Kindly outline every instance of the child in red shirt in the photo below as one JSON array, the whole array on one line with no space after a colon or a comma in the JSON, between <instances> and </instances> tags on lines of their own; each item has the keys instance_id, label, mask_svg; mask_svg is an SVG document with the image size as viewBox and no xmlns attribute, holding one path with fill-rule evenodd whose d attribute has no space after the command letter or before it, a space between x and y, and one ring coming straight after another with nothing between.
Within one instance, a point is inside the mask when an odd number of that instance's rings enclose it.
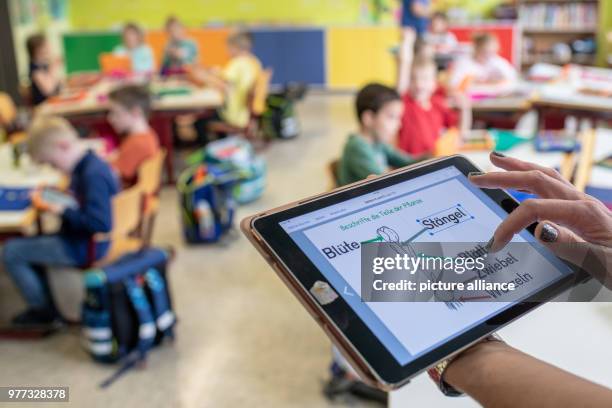
<instances>
[{"instance_id":1,"label":"child in red shirt","mask_svg":"<svg viewBox=\"0 0 612 408\"><path fill-rule=\"evenodd\" d=\"M401 150L414 155L433 153L436 142L444 129L459 126L459 121L464 135L471 126L470 109L462 103L461 122L459 118L459 114L448 107L444 93L440 91L437 82L437 70L434 62L430 59L420 58L415 61L412 67L410 84L407 93L403 96L404 112L399 136L398 145Z\"/></svg>"}]
</instances>

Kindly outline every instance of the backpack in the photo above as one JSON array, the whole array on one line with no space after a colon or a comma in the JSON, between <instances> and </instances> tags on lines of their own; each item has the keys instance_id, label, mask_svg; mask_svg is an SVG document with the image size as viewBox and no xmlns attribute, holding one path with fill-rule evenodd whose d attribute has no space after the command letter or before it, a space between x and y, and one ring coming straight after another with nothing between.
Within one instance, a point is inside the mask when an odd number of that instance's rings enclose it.
<instances>
[{"instance_id":1,"label":"backpack","mask_svg":"<svg viewBox=\"0 0 612 408\"><path fill-rule=\"evenodd\" d=\"M240 178L240 174L230 167L199 164L186 169L181 175L177 183L181 207L184 236L188 243L210 243L217 242L232 227L235 208L235 204L232 194L232 188Z\"/></svg>"},{"instance_id":2,"label":"backpack","mask_svg":"<svg viewBox=\"0 0 612 408\"><path fill-rule=\"evenodd\" d=\"M303 98L306 92L306 86L303 84L294 84L287 84L280 92L268 95L266 102L266 109L262 115L261 120L261 129L266 138L271 139L292 139L299 135L301 128L295 109L295 102Z\"/></svg>"},{"instance_id":3,"label":"backpack","mask_svg":"<svg viewBox=\"0 0 612 408\"><path fill-rule=\"evenodd\" d=\"M144 360L149 350L160 344L164 338L174 338L173 328L176 323L176 317L173 311L166 274L169 255L167 251L155 248L151 248L126 255L111 264L100 269L92 269L85 272L84 279L86 294L82 307L82 330L83 346L95 361L106 363L122 362L120 369L100 385L107 387L135 364Z\"/></svg>"},{"instance_id":4,"label":"backpack","mask_svg":"<svg viewBox=\"0 0 612 408\"><path fill-rule=\"evenodd\" d=\"M214 165L222 165L233 169L240 175L238 180L232 188L232 196L237 204L245 204L256 200L263 194L266 185L267 173L266 163L262 157L255 155L251 143L240 137L230 137L219 140L210 143L206 146L204 154L204 161Z\"/></svg>"}]
</instances>

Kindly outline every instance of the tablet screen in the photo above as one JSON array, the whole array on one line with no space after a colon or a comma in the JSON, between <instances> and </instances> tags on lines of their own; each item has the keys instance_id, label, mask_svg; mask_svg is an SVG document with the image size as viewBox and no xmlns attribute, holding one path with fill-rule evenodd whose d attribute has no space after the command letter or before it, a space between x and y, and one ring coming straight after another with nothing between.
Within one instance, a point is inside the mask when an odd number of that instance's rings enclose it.
<instances>
[{"instance_id":1,"label":"tablet screen","mask_svg":"<svg viewBox=\"0 0 612 408\"><path fill-rule=\"evenodd\" d=\"M445 343L511 306L513 302L468 302L455 309L442 302L363 302L361 298L361 243L379 240L380 227L395 231L401 241L412 239L416 242L488 242L497 225L508 215L497 203L477 187L473 186L458 168L451 166L313 211L281 222L281 227L320 271L339 296L343 298L380 341L400 365L405 365L438 346ZM521 276L514 272L505 278L521 283L524 294L535 293L573 272L568 266L542 247L528 231L524 231L512 241L527 242L537 248L537 259L531 259Z\"/></svg>"}]
</instances>

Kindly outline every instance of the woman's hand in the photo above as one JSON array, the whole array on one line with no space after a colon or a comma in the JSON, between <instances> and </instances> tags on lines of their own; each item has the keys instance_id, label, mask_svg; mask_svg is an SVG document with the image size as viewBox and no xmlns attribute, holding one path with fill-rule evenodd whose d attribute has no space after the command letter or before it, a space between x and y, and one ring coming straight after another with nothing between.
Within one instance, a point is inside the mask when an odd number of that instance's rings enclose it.
<instances>
[{"instance_id":1,"label":"woman's hand","mask_svg":"<svg viewBox=\"0 0 612 408\"><path fill-rule=\"evenodd\" d=\"M584 266L586 255L597 255L600 272L604 274L610 269L612 259L612 212L600 201L577 190L555 170L502 155L494 152L490 157L493 164L508 171L502 172L492 172L480 175L470 175L470 180L476 185L482 188L500 188L513 189L538 195L541 198L525 200L497 228L491 242L491 252L499 251L511 240L514 235L533 223L539 222L534 235L559 256L575 264ZM592 270L588 270L608 287L612 287L611 276L599 276Z\"/></svg>"}]
</instances>

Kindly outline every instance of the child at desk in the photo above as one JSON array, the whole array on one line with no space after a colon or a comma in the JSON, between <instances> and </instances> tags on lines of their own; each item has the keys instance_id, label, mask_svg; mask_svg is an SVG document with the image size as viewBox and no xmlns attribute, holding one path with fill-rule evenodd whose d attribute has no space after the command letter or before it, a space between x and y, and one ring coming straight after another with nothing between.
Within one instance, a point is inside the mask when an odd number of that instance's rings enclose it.
<instances>
[{"instance_id":1,"label":"child at desk","mask_svg":"<svg viewBox=\"0 0 612 408\"><path fill-rule=\"evenodd\" d=\"M145 43L144 34L141 28L133 22L129 22L124 26L122 34L122 44L116 47L113 52L115 55L126 56L130 57L133 72L139 74L148 73L152 73L155 68L153 53L150 47Z\"/></svg>"},{"instance_id":2,"label":"child at desk","mask_svg":"<svg viewBox=\"0 0 612 408\"><path fill-rule=\"evenodd\" d=\"M437 12L432 15L429 31L424 34L424 40L434 48L435 58L437 64L440 69L446 69L452 60L453 54L457 51L458 45L457 37L448 29L448 21L445 13L441 12Z\"/></svg>"},{"instance_id":3,"label":"child at desk","mask_svg":"<svg viewBox=\"0 0 612 408\"><path fill-rule=\"evenodd\" d=\"M451 32L449 31L448 24L448 20L446 14L442 12L437 12L432 15L430 29L424 35L425 40L434 47L436 54L448 54L454 51L458 45L457 37Z\"/></svg>"},{"instance_id":4,"label":"child at desk","mask_svg":"<svg viewBox=\"0 0 612 408\"><path fill-rule=\"evenodd\" d=\"M349 136L344 148L338 167L336 176L339 185L344 185L361 180L372 174L382 174L389 170L390 166L401 167L414 163L418 160L397 150L393 146L401 121L403 110L401 98L395 90L380 84L369 84L360 90L356 99L356 111L359 124L359 131Z\"/></svg>"},{"instance_id":5,"label":"child at desk","mask_svg":"<svg viewBox=\"0 0 612 408\"><path fill-rule=\"evenodd\" d=\"M490 33L479 33L474 36L473 43L473 54L472 56L459 59L451 69L449 80L449 87L454 90L461 92L466 92L474 97L479 94L496 95L510 92L515 89L518 81L518 72L508 61L499 55L499 41L497 37Z\"/></svg>"},{"instance_id":6,"label":"child at desk","mask_svg":"<svg viewBox=\"0 0 612 408\"><path fill-rule=\"evenodd\" d=\"M29 58L29 72L31 99L33 105L38 105L45 101L48 97L58 94L60 90L61 81L60 76L60 69L61 61L52 57L47 38L42 34L34 34L27 39L26 46Z\"/></svg>"},{"instance_id":7,"label":"child at desk","mask_svg":"<svg viewBox=\"0 0 612 408\"><path fill-rule=\"evenodd\" d=\"M380 84L372 83L364 87L358 92L355 103L356 114L359 125L359 131L350 135L344 147L342 156L338 164L336 177L338 185L344 185L365 179L368 175L379 175L388 171L390 166L401 167L414 163L419 160L396 150L393 146L399 128L403 110L402 101L396 90ZM324 390L325 394L331 397L349 392L363 398L385 401L387 397L386 393L378 390L360 381L357 374L334 346L331 369L331 377Z\"/></svg>"},{"instance_id":8,"label":"child at desk","mask_svg":"<svg viewBox=\"0 0 612 408\"><path fill-rule=\"evenodd\" d=\"M222 121L236 128L245 128L248 124L250 117L249 97L262 70L261 63L251 51L252 47L252 39L250 34L246 32L238 32L229 36L227 44L230 56L230 60L223 70L209 70L198 73L202 81L221 90L225 95L225 106L219 110L217 115L210 118L198 120L195 125L201 139L207 140L208 124L213 121Z\"/></svg>"},{"instance_id":9,"label":"child at desk","mask_svg":"<svg viewBox=\"0 0 612 408\"><path fill-rule=\"evenodd\" d=\"M12 323L17 326L38 327L52 327L60 323L48 286L44 268L64 266L84 266L103 257L109 248L109 241L93 241L94 235L101 233L108 233L112 227L111 198L118 191L115 179L108 165L85 147L79 140L77 133L71 125L63 119L55 117L44 117L35 122L29 131L27 149L34 161L50 165L71 178L70 189L78 204L73 207L64 204L45 202L44 206L48 211L61 217L62 223L58 234L14 239L6 242L3 253L3 261L5 268L27 303L27 310L13 318Z\"/></svg>"},{"instance_id":10,"label":"child at desk","mask_svg":"<svg viewBox=\"0 0 612 408\"><path fill-rule=\"evenodd\" d=\"M401 127L399 135L398 146L401 150L410 154L429 154L434 152L436 143L443 130L460 125L462 135L466 134L471 126L471 109L468 102L460 96L457 97L461 111L461 117L448 107L444 93L440 91L437 82L437 69L433 60L426 58L417 58L413 64L411 71L408 92L403 96L404 110Z\"/></svg>"},{"instance_id":11,"label":"child at desk","mask_svg":"<svg viewBox=\"0 0 612 408\"><path fill-rule=\"evenodd\" d=\"M165 50L161 71L163 75L177 73L183 73L186 67L195 63L197 59L198 51L196 43L192 40L187 38L183 24L175 17L169 17L165 26L168 37L168 43Z\"/></svg>"},{"instance_id":12,"label":"child at desk","mask_svg":"<svg viewBox=\"0 0 612 408\"><path fill-rule=\"evenodd\" d=\"M136 182L137 174L139 168L143 162L157 154L160 148L158 137L150 127L147 118L150 111L151 99L147 89L139 86L130 85L113 90L109 95L110 106L108 120L113 128L122 138L119 149L111 159L111 166L119 176L124 186L129 186Z\"/></svg>"}]
</instances>

